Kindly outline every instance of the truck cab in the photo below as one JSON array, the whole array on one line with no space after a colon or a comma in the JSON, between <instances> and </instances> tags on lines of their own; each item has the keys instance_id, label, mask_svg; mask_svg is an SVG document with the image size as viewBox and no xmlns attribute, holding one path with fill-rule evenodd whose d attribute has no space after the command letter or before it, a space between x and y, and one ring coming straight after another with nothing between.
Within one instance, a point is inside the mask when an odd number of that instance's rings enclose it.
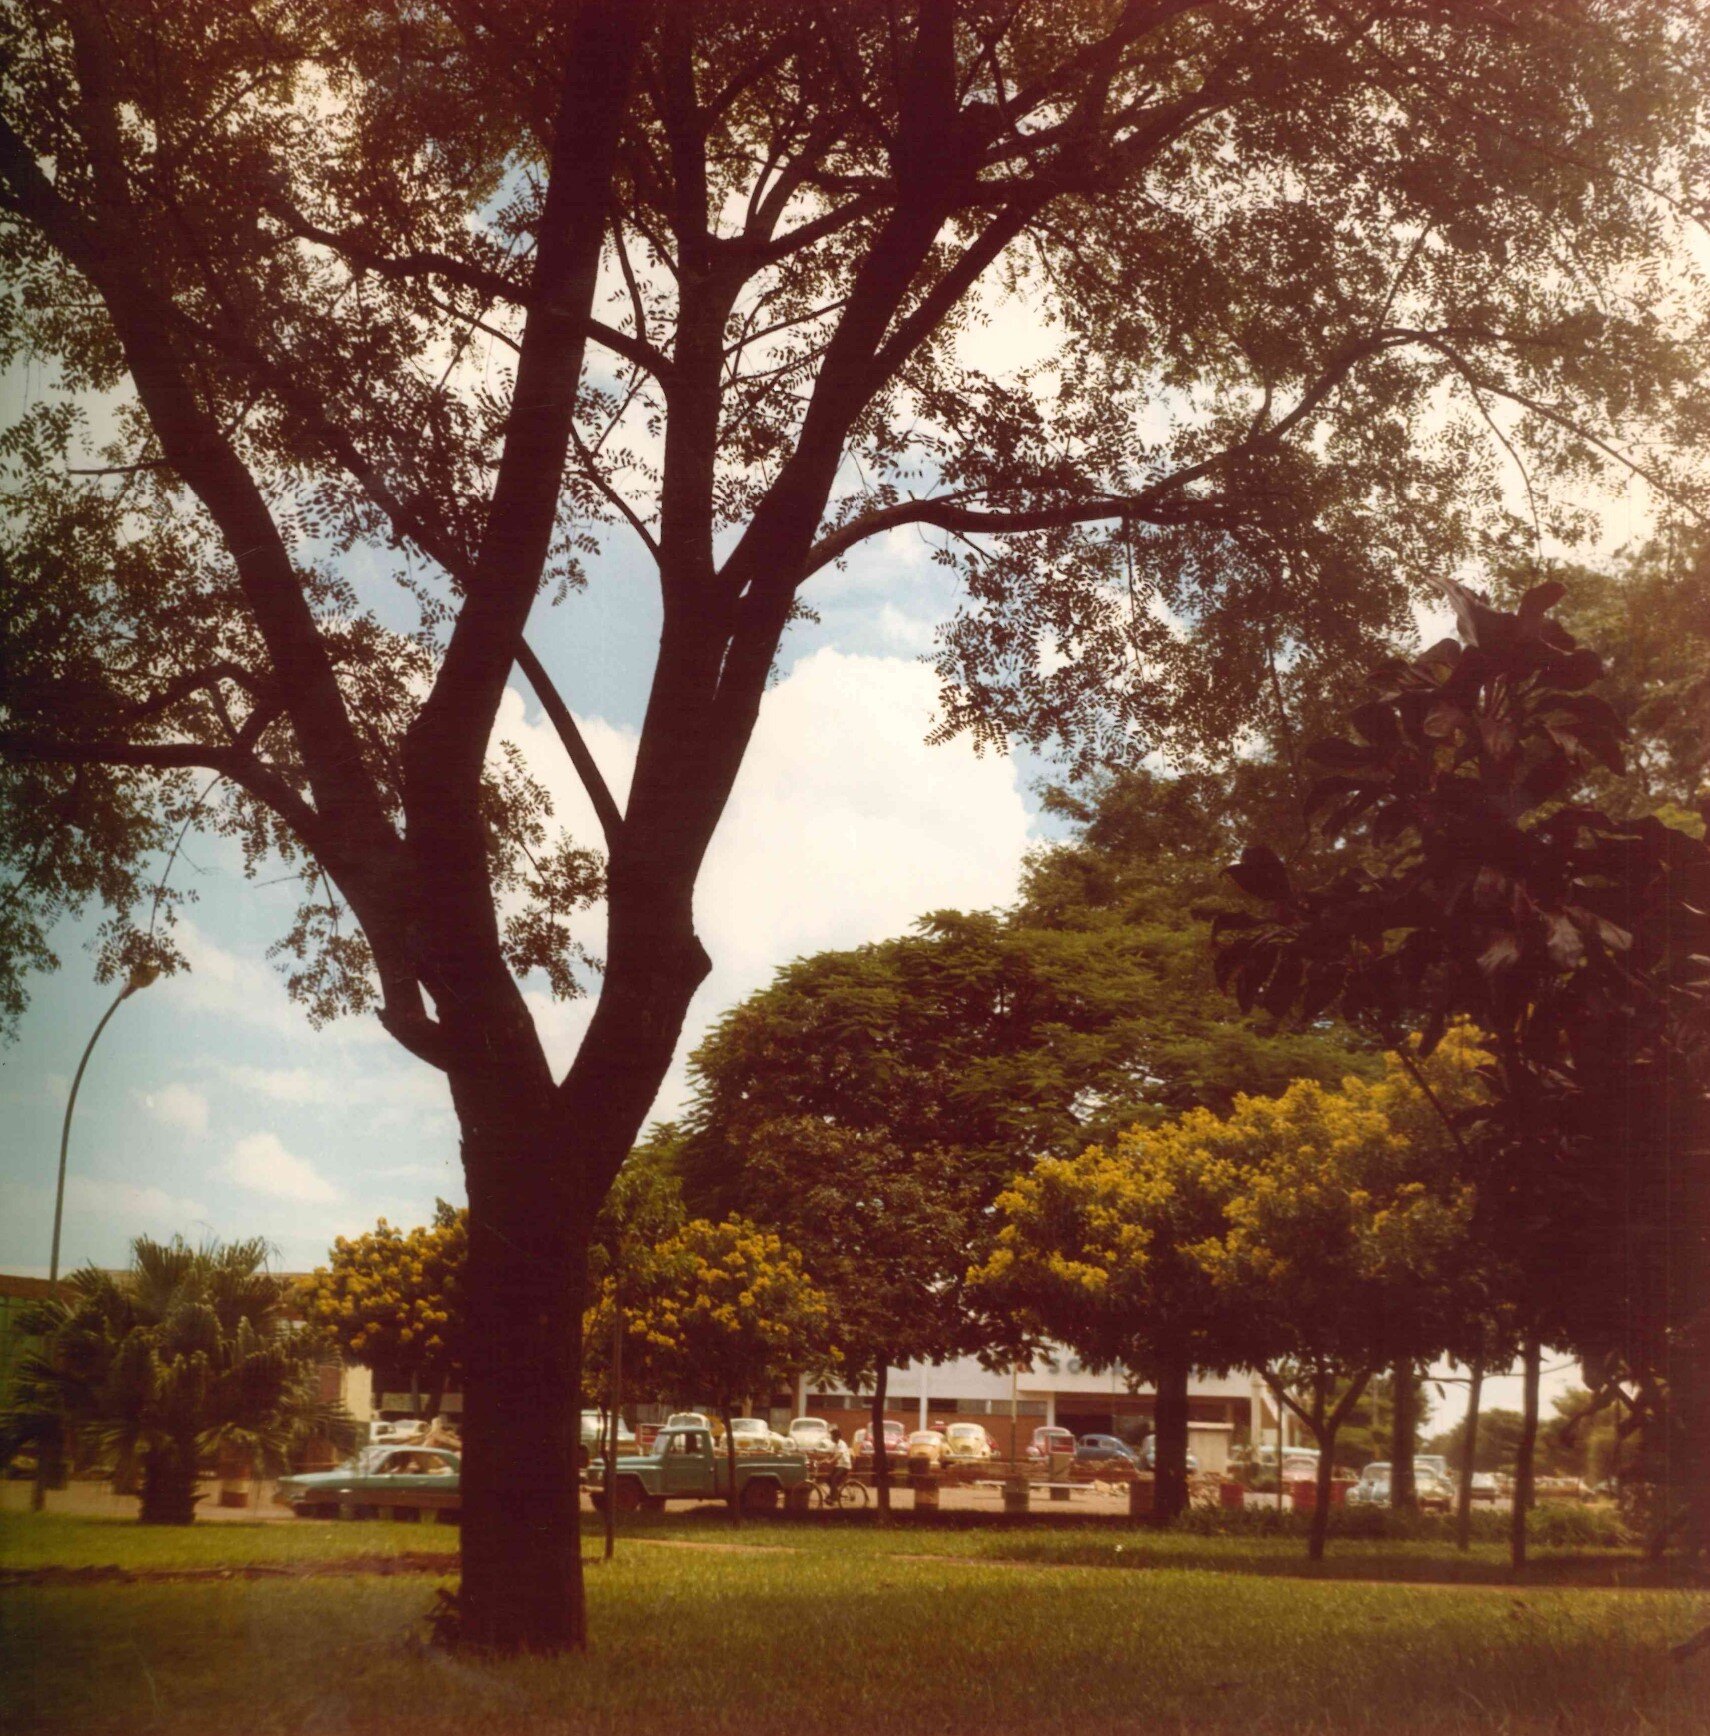
<instances>
[{"instance_id":1,"label":"truck cab","mask_svg":"<svg viewBox=\"0 0 1710 1736\"><path fill-rule=\"evenodd\" d=\"M697 1424L663 1428L650 1452L619 1457L615 1467L613 1498L618 1511L660 1510L670 1501L727 1499L731 1466L723 1446L714 1441L710 1428ZM807 1463L799 1454L739 1456L735 1467L738 1495L746 1510L773 1510L807 1482ZM603 1464L596 1463L587 1473L594 1505L603 1507L606 1495Z\"/></svg>"}]
</instances>

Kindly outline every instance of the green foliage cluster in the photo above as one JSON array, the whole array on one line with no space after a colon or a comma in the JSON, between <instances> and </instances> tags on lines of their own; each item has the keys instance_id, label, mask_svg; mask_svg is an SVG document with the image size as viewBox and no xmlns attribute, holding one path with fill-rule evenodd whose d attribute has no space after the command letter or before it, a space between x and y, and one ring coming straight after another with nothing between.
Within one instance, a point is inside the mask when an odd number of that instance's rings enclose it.
<instances>
[{"instance_id":1,"label":"green foliage cluster","mask_svg":"<svg viewBox=\"0 0 1710 1736\"><path fill-rule=\"evenodd\" d=\"M262 1473L284 1470L291 1450L313 1436L349 1438L348 1418L317 1396L322 1339L295 1326L290 1285L266 1270L267 1245L259 1240L192 1247L179 1238L165 1245L140 1236L132 1244L132 1266L120 1275L85 1267L66 1280L64 1298L39 1304L23 1325L44 1342L22 1360L2 1427L9 1447L28 1440L47 1450L74 1445L110 1470L118 1487L138 1493L144 1523L187 1524L194 1518L197 1480L220 1457L234 1458Z\"/></svg>"}]
</instances>

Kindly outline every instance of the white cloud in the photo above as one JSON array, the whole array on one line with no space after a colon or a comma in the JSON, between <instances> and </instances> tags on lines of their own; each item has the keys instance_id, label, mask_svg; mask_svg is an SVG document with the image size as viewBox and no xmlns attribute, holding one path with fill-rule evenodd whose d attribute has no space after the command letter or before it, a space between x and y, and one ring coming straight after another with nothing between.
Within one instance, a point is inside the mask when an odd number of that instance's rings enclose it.
<instances>
[{"instance_id":1,"label":"white cloud","mask_svg":"<svg viewBox=\"0 0 1710 1736\"><path fill-rule=\"evenodd\" d=\"M225 949L191 921L181 919L172 935L191 968L165 980L149 992L150 1003L182 1011L199 1012L267 1027L279 1033L295 1036L308 1030L303 1014L293 1007L277 974L264 965Z\"/></svg>"},{"instance_id":2,"label":"white cloud","mask_svg":"<svg viewBox=\"0 0 1710 1736\"><path fill-rule=\"evenodd\" d=\"M795 955L901 934L925 911L948 906L981 908L1013 899L1030 819L1010 758L976 754L966 740L927 746L939 690L931 671L909 659L851 655L824 648L802 659L766 699L733 799L711 849L696 902L697 920L720 977L745 992Z\"/></svg>"},{"instance_id":3,"label":"white cloud","mask_svg":"<svg viewBox=\"0 0 1710 1736\"><path fill-rule=\"evenodd\" d=\"M371 1179L425 1180L437 1182L459 1178L455 1163L450 1158L439 1164L405 1163L383 1167L370 1172Z\"/></svg>"},{"instance_id":4,"label":"white cloud","mask_svg":"<svg viewBox=\"0 0 1710 1736\"><path fill-rule=\"evenodd\" d=\"M110 1179L74 1176L68 1179L66 1191L66 1212L123 1219L128 1229L158 1228L181 1232L207 1216L207 1206L192 1198L174 1196L158 1186L143 1186Z\"/></svg>"},{"instance_id":5,"label":"white cloud","mask_svg":"<svg viewBox=\"0 0 1710 1736\"><path fill-rule=\"evenodd\" d=\"M224 1173L238 1185L277 1198L308 1203L328 1203L342 1198L340 1191L307 1161L289 1152L275 1134L264 1132L247 1135L235 1144Z\"/></svg>"},{"instance_id":6,"label":"white cloud","mask_svg":"<svg viewBox=\"0 0 1710 1736\"><path fill-rule=\"evenodd\" d=\"M139 1093L143 1107L165 1124L198 1136L206 1131L209 1120L209 1106L206 1097L193 1088L174 1081L156 1091Z\"/></svg>"},{"instance_id":7,"label":"white cloud","mask_svg":"<svg viewBox=\"0 0 1710 1736\"><path fill-rule=\"evenodd\" d=\"M265 1097L275 1101L299 1104L324 1104L338 1100L341 1095L337 1081L327 1072L304 1067L269 1069L246 1064L233 1064L221 1068L223 1076L246 1093Z\"/></svg>"},{"instance_id":8,"label":"white cloud","mask_svg":"<svg viewBox=\"0 0 1710 1736\"><path fill-rule=\"evenodd\" d=\"M935 907L985 908L1012 900L1029 836L1029 815L1012 759L996 754L977 755L966 741L927 746L938 698L937 678L913 657L858 655L823 647L804 656L766 697L736 790L711 848L696 897L696 924L714 961L714 973L695 1000L675 1068L654 1109L658 1116L674 1113L682 1101L682 1058L709 1020L797 955L897 936ZM584 842L598 841L597 823L556 735L546 720L531 721L520 691L506 690L495 736L515 742L553 799L557 818ZM567 1068L592 1016L593 997L563 1005L534 990L526 997L554 1072ZM633 766L635 737L596 718L577 718L621 805ZM582 918L581 938L597 954L603 945L603 911Z\"/></svg>"}]
</instances>

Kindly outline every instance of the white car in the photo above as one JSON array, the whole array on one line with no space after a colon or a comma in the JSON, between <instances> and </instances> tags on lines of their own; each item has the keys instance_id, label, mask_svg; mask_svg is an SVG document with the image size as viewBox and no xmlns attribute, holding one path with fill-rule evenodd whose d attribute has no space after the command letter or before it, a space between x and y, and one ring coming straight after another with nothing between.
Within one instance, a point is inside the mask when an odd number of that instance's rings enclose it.
<instances>
[{"instance_id":1,"label":"white car","mask_svg":"<svg viewBox=\"0 0 1710 1736\"><path fill-rule=\"evenodd\" d=\"M788 1432L790 1443L796 1451L809 1455L829 1454L835 1451L835 1446L831 1438L830 1425L824 1418L804 1416L791 1420Z\"/></svg>"},{"instance_id":2,"label":"white car","mask_svg":"<svg viewBox=\"0 0 1710 1736\"><path fill-rule=\"evenodd\" d=\"M672 1413L663 1425L664 1429L695 1428L705 1430L716 1438L723 1434L722 1424L704 1413L688 1412L686 1413Z\"/></svg>"},{"instance_id":3,"label":"white car","mask_svg":"<svg viewBox=\"0 0 1710 1736\"><path fill-rule=\"evenodd\" d=\"M369 1443L375 1446L407 1445L423 1442L428 1431L427 1419L402 1418L377 1420L370 1424Z\"/></svg>"},{"instance_id":4,"label":"white car","mask_svg":"<svg viewBox=\"0 0 1710 1736\"><path fill-rule=\"evenodd\" d=\"M730 1427L737 1453L773 1453L789 1450L791 1443L788 1438L775 1432L765 1420L751 1417L732 1418Z\"/></svg>"}]
</instances>

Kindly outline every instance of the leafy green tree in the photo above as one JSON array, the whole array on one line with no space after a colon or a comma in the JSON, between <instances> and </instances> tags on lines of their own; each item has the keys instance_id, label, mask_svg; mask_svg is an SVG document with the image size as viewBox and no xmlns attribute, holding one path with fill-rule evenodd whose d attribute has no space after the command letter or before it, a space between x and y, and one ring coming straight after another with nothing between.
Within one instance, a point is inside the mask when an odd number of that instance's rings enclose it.
<instances>
[{"instance_id":1,"label":"leafy green tree","mask_svg":"<svg viewBox=\"0 0 1710 1736\"><path fill-rule=\"evenodd\" d=\"M1485 1472L1513 1472L1525 1421L1520 1412L1499 1408L1483 1411L1477 1420L1473 1468ZM1450 1458L1452 1463L1461 1463L1469 1420L1464 1417L1448 1429L1428 1438L1427 1450Z\"/></svg>"},{"instance_id":2,"label":"leafy green tree","mask_svg":"<svg viewBox=\"0 0 1710 1736\"><path fill-rule=\"evenodd\" d=\"M736 1404L767 1388L782 1374L831 1368L839 1360L832 1341L834 1318L830 1301L804 1269L801 1254L772 1232L740 1219L694 1220L623 1272L623 1325L625 1360L653 1390L666 1393L709 1393L724 1421L732 1521L740 1519L733 1420ZM614 1281L609 1277L587 1327L591 1336L610 1335Z\"/></svg>"},{"instance_id":3,"label":"leafy green tree","mask_svg":"<svg viewBox=\"0 0 1710 1736\"><path fill-rule=\"evenodd\" d=\"M1546 1475L1574 1476L1595 1487L1615 1477L1622 1456L1622 1432L1632 1407L1609 1393L1597 1395L1580 1386L1555 1396L1552 1416L1540 1432L1540 1464Z\"/></svg>"},{"instance_id":4,"label":"leafy green tree","mask_svg":"<svg viewBox=\"0 0 1710 1736\"><path fill-rule=\"evenodd\" d=\"M1409 1068L1431 1054L1452 1018L1475 1020L1491 1055L1491 1099L1477 1181L1485 1247L1503 1250L1525 1375L1522 1440L1510 1547L1517 1567L1524 1559L1543 1344L1570 1346L1599 1382L1633 1387L1679 1490L1655 1546L1682 1524L1694 1552L1710 1534L1710 995L1701 963L1710 950L1710 847L1649 811L1629 820L1573 800L1597 769L1622 779L1625 724L1601 693L1602 660L1551 617L1564 587L1546 582L1506 612L1447 580L1460 636L1374 673L1374 696L1350 717L1358 737L1323 740L1311 752L1330 772L1311 798L1332 835L1359 820L1376 844L1319 889L1300 886L1272 850L1255 845L1230 873L1267 910L1219 918L1231 935L1218 964L1242 1004L1342 1014L1373 1029Z\"/></svg>"},{"instance_id":5,"label":"leafy green tree","mask_svg":"<svg viewBox=\"0 0 1710 1736\"><path fill-rule=\"evenodd\" d=\"M984 5L983 0L789 7L570 0L502 7L299 4L256 18L217 0L45 0L0 19L0 243L14 291L0 310L0 360L39 357L47 395L6 437L5 963L46 964L51 920L96 897L115 911L106 969L170 946L130 920L153 878L149 852L193 820L302 875L303 905L283 941L292 985L317 1017L374 1011L406 1051L444 1072L461 1127L470 1203L468 1429L459 1632L480 1647L576 1647L586 1638L571 1458L587 1248L600 1202L648 1114L708 961L692 919L698 871L735 782L784 636L822 573L879 534L919 526L969 587L942 644L946 728L1066 746L1083 761L1238 740L1285 668L1304 685L1358 662L1402 623L1422 578L1518 534L1503 467L1527 462L1549 531L1576 530L1585 480L1629 450L1667 488L1702 376L1670 223L1695 199L1710 48L1673 3L1320 7ZM540 599L570 600L610 535L632 536L657 572L661 638L631 785L620 807L551 672L556 635ZM596 811L605 857L564 834L544 790L492 741L512 668L532 685ZM604 893L607 943L599 1004L567 1076L554 1078L518 978L579 989L577 913ZM965 340L1005 290L1029 297L1058 348L1043 369L999 379ZM525 1476L552 1492L521 1512L511 1493Z\"/></svg>"},{"instance_id":6,"label":"leafy green tree","mask_svg":"<svg viewBox=\"0 0 1710 1736\"><path fill-rule=\"evenodd\" d=\"M349 1418L317 1397L319 1338L291 1323L292 1287L266 1270L267 1245L260 1239L192 1248L179 1237L164 1245L141 1236L133 1242L131 1267L120 1275L85 1267L66 1280L67 1297L38 1305L25 1327L45 1341L21 1363L4 1426L10 1439L76 1439L88 1453L111 1465L117 1484L140 1489L140 1519L147 1524L188 1524L194 1520L197 1482L205 1466L223 1451L240 1456L265 1473L285 1469L290 1451L314 1435L350 1438Z\"/></svg>"},{"instance_id":7,"label":"leafy green tree","mask_svg":"<svg viewBox=\"0 0 1710 1736\"><path fill-rule=\"evenodd\" d=\"M1598 648L1605 667L1598 690L1626 726L1626 752L1619 773L1602 764L1588 768L1586 786L1599 806L1623 820L1650 814L1702 838L1710 795L1710 540L1681 531L1649 542L1617 558L1607 570L1563 563L1551 566L1548 575L1566 588L1555 615L1578 640ZM1516 601L1523 584L1505 586Z\"/></svg>"},{"instance_id":8,"label":"leafy green tree","mask_svg":"<svg viewBox=\"0 0 1710 1736\"><path fill-rule=\"evenodd\" d=\"M429 1396L431 1415L440 1411L446 1389L462 1379L466 1352L464 1282L467 1241L467 1212L437 1200L433 1223L406 1231L380 1220L372 1232L335 1239L328 1266L317 1268L304 1284L304 1310L311 1324L321 1330L347 1359L395 1378L415 1392Z\"/></svg>"},{"instance_id":9,"label":"leafy green tree","mask_svg":"<svg viewBox=\"0 0 1710 1736\"><path fill-rule=\"evenodd\" d=\"M841 1373L853 1387L869 1382L878 1506L882 1515L890 1510L891 1470L884 1429L889 1368L910 1363L936 1362L985 1342L977 1310L970 1308L965 1283L970 1248L983 1234L984 1193L979 1177L942 1152L907 1150L875 1131L850 1129L824 1118L802 1116L760 1123L745 1139L741 1191L747 1209L762 1222L782 1226L831 1302Z\"/></svg>"}]
</instances>

